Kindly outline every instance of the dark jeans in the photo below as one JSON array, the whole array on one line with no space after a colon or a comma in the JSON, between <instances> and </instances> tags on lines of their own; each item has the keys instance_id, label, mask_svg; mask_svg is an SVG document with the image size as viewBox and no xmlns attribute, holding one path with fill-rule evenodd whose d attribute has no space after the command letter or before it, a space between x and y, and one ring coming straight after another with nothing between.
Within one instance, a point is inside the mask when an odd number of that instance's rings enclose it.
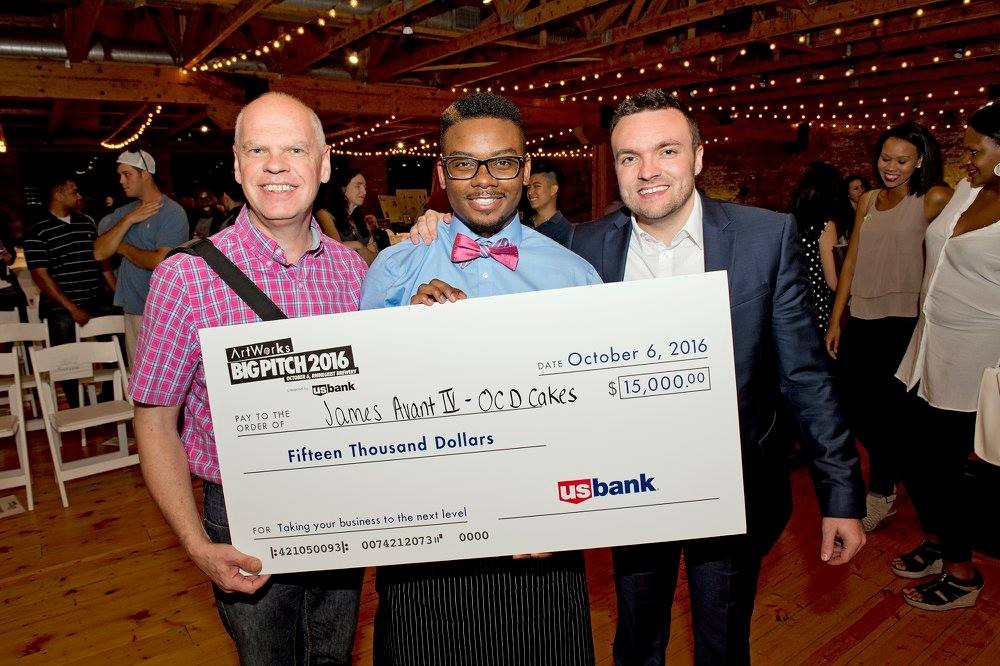
<instances>
[{"instance_id":1,"label":"dark jeans","mask_svg":"<svg viewBox=\"0 0 1000 666\"><path fill-rule=\"evenodd\" d=\"M213 585L218 611L224 626L236 644L241 665L279 666L285 664L350 664L358 612L360 592L364 569L350 569L274 575L255 595L224 593ZM205 529L213 543L231 543L222 486L209 482L204 482Z\"/></svg>"},{"instance_id":2,"label":"dark jeans","mask_svg":"<svg viewBox=\"0 0 1000 666\"><path fill-rule=\"evenodd\" d=\"M844 405L851 430L864 446L869 456L869 491L884 495L892 495L895 482L900 479L899 459L906 387L894 377L917 322L915 318L891 317L872 320L866 320L850 317L843 334L840 349Z\"/></svg>"},{"instance_id":3,"label":"dark jeans","mask_svg":"<svg viewBox=\"0 0 1000 666\"><path fill-rule=\"evenodd\" d=\"M746 536L730 536L687 541L619 547L612 550L614 564L618 610L618 620L613 650L615 666L663 666L670 632L671 609L682 549L688 581L694 636L694 656L696 664L728 665L750 663L750 627L761 561Z\"/></svg>"},{"instance_id":4,"label":"dark jeans","mask_svg":"<svg viewBox=\"0 0 1000 666\"><path fill-rule=\"evenodd\" d=\"M976 414L935 408L916 395L915 389L907 395L908 420L912 425L912 433L908 440L907 463L903 468L906 487L925 532L939 537L944 560L948 562L969 562L972 552L970 517L972 513L994 511L993 507L971 506L965 495L964 473L969 453L973 450Z\"/></svg>"},{"instance_id":5,"label":"dark jeans","mask_svg":"<svg viewBox=\"0 0 1000 666\"><path fill-rule=\"evenodd\" d=\"M76 342L76 325L68 311L60 307L50 307L41 311L41 316L47 321L50 341L51 346ZM92 318L109 315L121 314L121 310L115 306L102 301L90 301L79 304ZM63 392L70 407L75 408L80 406L78 391L78 381L74 379L60 382Z\"/></svg>"}]
</instances>

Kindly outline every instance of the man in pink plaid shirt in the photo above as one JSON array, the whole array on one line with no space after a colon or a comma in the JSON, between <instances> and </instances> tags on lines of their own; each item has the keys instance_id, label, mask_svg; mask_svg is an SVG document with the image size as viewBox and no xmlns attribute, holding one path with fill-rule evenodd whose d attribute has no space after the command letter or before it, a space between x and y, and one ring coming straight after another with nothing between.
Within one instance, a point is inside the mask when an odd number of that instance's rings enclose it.
<instances>
[{"instance_id":1,"label":"man in pink plaid shirt","mask_svg":"<svg viewBox=\"0 0 1000 666\"><path fill-rule=\"evenodd\" d=\"M193 562L211 579L223 624L233 638L242 664L350 663L363 570L286 575L259 575L261 562L231 546L198 336L198 329L257 321L257 316L201 258L180 253L162 262L152 277L130 390L136 405L135 424L143 474L151 494ZM235 224L212 237L212 242L262 289L289 318L356 310L366 266L356 253L321 234L311 212L319 185L330 178L330 161L322 126L314 112L291 96L270 92L245 107L237 118L234 147L236 177L248 199ZM205 519L199 518L190 473L203 479ZM184 411L183 432L178 433L177 424L182 407Z\"/></svg>"}]
</instances>

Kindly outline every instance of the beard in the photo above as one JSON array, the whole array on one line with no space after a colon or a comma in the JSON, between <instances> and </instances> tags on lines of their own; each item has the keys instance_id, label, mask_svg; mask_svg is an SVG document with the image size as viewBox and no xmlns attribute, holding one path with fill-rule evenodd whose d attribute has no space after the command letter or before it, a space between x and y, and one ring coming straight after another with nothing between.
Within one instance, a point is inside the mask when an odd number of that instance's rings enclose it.
<instances>
[{"instance_id":1,"label":"beard","mask_svg":"<svg viewBox=\"0 0 1000 666\"><path fill-rule=\"evenodd\" d=\"M469 229L479 236L485 238L489 238L503 230L510 222L514 216L513 212L493 223L478 223L468 220L462 220Z\"/></svg>"},{"instance_id":2,"label":"beard","mask_svg":"<svg viewBox=\"0 0 1000 666\"><path fill-rule=\"evenodd\" d=\"M479 236L484 238L488 238L502 231L510 222L517 213L516 207L507 213L500 214L496 221L488 221L478 222L467 218L460 214L459 216L468 228ZM483 191L483 195L494 195L498 192L490 191ZM470 218L477 212L470 210L468 217ZM454 203L452 204L453 210L462 207L456 207Z\"/></svg>"},{"instance_id":3,"label":"beard","mask_svg":"<svg viewBox=\"0 0 1000 666\"><path fill-rule=\"evenodd\" d=\"M654 222L671 216L683 207L691 197L694 191L694 180L686 182L675 182L669 184L670 190L675 196L671 196L668 201L661 202L657 204L644 204L636 193L631 193L626 197L624 202L630 211L641 221Z\"/></svg>"}]
</instances>

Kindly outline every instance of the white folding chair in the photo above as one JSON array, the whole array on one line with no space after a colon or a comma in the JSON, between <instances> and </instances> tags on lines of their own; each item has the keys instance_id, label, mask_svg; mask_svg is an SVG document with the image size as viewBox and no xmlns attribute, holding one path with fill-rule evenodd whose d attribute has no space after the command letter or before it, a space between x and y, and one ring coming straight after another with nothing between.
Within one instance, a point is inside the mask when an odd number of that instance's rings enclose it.
<instances>
[{"instance_id":1,"label":"white folding chair","mask_svg":"<svg viewBox=\"0 0 1000 666\"><path fill-rule=\"evenodd\" d=\"M0 471L0 490L21 487L25 488L29 511L33 509L33 494L30 474L22 399L21 375L17 353L13 352L0 353L0 377L9 382L3 390L7 391L11 414L7 415L0 415L0 437L5 438L12 437L15 445L19 464L17 469Z\"/></svg>"},{"instance_id":2,"label":"white folding chair","mask_svg":"<svg viewBox=\"0 0 1000 666\"><path fill-rule=\"evenodd\" d=\"M20 317L19 313L16 309L14 310L0 310L0 324L11 323L20 323Z\"/></svg>"},{"instance_id":3,"label":"white folding chair","mask_svg":"<svg viewBox=\"0 0 1000 666\"><path fill-rule=\"evenodd\" d=\"M90 340L100 336L120 334L124 336L125 330L124 316L120 315L109 315L93 318L86 324L82 326L76 323L76 338L78 342ZM83 400L85 384L90 404L97 404L96 386L112 380L117 369L113 367L97 367L92 381L79 381L79 391L80 405L84 404ZM129 384L128 372L126 367L124 377L126 391Z\"/></svg>"},{"instance_id":4,"label":"white folding chair","mask_svg":"<svg viewBox=\"0 0 1000 666\"><path fill-rule=\"evenodd\" d=\"M130 454L125 422L133 418L134 410L124 391L125 367L117 341L103 342L76 342L39 350L34 349L30 351L57 482L64 507L69 507L64 482L74 479L137 464L138 454ZM55 382L73 379L93 379L95 364L117 364L113 380L114 400L58 411ZM118 449L109 453L91 456L69 462L63 462L61 434L109 423L117 423Z\"/></svg>"},{"instance_id":5,"label":"white folding chair","mask_svg":"<svg viewBox=\"0 0 1000 666\"><path fill-rule=\"evenodd\" d=\"M38 430L44 427L44 423L39 418L38 410L32 390L36 390L36 381L29 364L29 360L23 353L24 343L32 348L49 346L49 334L47 325L43 323L25 323L0 323L0 343L9 343L21 362L22 372L20 379L21 389L27 392L27 398L31 406L33 421L28 422L26 426L28 431ZM9 378L0 377L0 391L6 390L5 386L10 384Z\"/></svg>"}]
</instances>

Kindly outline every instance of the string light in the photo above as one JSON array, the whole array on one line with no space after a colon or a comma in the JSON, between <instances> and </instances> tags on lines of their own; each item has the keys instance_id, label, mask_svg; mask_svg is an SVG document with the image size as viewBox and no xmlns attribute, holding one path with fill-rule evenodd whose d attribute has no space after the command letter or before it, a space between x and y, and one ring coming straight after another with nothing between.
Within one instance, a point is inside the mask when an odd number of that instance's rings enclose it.
<instances>
[{"instance_id":1,"label":"string light","mask_svg":"<svg viewBox=\"0 0 1000 666\"><path fill-rule=\"evenodd\" d=\"M109 137L99 144L106 149L115 150L123 148L133 143L138 140L152 123L155 117L161 113L162 109L162 105L157 105L154 110L149 112L142 123L131 136L120 142L111 142L110 139L121 132L123 128L119 128L112 133Z\"/></svg>"},{"instance_id":2,"label":"string light","mask_svg":"<svg viewBox=\"0 0 1000 666\"><path fill-rule=\"evenodd\" d=\"M350 130L352 135L338 142L330 144L332 148L337 148L361 139L362 137L370 134L374 134L379 130L387 126L396 119L396 115L392 115L387 119L383 120L366 130L354 129Z\"/></svg>"},{"instance_id":3,"label":"string light","mask_svg":"<svg viewBox=\"0 0 1000 666\"><path fill-rule=\"evenodd\" d=\"M285 44L291 43L295 37L289 32L283 32L275 37L269 38L256 47L234 55L215 59L207 63L192 62L190 68L182 68L182 74L187 74L191 71L206 71L210 69L217 70L231 67L238 63L247 61L251 56L259 58L263 55L268 54L272 48L279 49ZM335 7L321 12L308 22L323 28L327 26L331 20L338 18ZM300 36L305 35L306 31L305 27L301 25L294 29L294 34ZM358 8L360 0L349 0L350 8Z\"/></svg>"}]
</instances>

